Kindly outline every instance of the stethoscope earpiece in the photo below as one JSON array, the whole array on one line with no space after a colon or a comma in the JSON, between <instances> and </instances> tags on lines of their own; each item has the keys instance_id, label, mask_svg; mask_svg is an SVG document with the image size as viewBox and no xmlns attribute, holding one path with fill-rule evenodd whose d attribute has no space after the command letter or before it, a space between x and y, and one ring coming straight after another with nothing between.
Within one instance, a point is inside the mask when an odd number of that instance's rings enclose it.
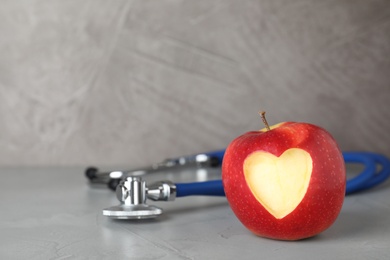
<instances>
[{"instance_id":1,"label":"stethoscope earpiece","mask_svg":"<svg viewBox=\"0 0 390 260\"><path fill-rule=\"evenodd\" d=\"M97 176L97 174L99 171L97 168L93 167L89 167L85 170L85 174L88 179L92 180L96 178Z\"/></svg>"}]
</instances>

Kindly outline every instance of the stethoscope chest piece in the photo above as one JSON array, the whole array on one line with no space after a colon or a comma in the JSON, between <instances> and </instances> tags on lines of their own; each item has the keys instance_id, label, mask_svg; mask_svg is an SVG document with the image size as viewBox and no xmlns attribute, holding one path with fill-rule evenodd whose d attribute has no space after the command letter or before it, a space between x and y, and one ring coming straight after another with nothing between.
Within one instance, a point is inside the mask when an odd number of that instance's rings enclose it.
<instances>
[{"instance_id":1,"label":"stethoscope chest piece","mask_svg":"<svg viewBox=\"0 0 390 260\"><path fill-rule=\"evenodd\" d=\"M149 199L157 201L159 200L168 201L174 200L176 196L176 186L172 183L168 181L158 182L147 187L145 181L141 177L135 176L130 176L120 181L120 182L116 189L116 194L118 199L122 204L115 206L103 210L103 215L116 219L145 219L154 218L162 214L163 210L158 207L146 204L146 200Z\"/></svg>"},{"instance_id":2,"label":"stethoscope chest piece","mask_svg":"<svg viewBox=\"0 0 390 260\"><path fill-rule=\"evenodd\" d=\"M126 205L122 204L105 209L103 209L103 215L107 216L114 219L148 219L155 218L162 214L163 213L162 209L155 206L151 206L146 204L136 205Z\"/></svg>"}]
</instances>

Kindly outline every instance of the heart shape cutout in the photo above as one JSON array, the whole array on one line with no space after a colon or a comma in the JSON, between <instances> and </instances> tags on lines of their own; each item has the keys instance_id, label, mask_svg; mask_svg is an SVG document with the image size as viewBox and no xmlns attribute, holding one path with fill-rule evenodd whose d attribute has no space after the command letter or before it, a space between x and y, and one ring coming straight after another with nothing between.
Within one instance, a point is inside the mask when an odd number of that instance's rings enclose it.
<instances>
[{"instance_id":1,"label":"heart shape cutout","mask_svg":"<svg viewBox=\"0 0 390 260\"><path fill-rule=\"evenodd\" d=\"M304 197L308 188L313 166L312 159L309 153L304 150L297 148L292 148L287 150L279 157L267 152L261 151L257 151L249 155L245 160L243 168L246 181L250 189L255 197L269 213L278 219L283 218L292 212L297 207Z\"/></svg>"}]
</instances>

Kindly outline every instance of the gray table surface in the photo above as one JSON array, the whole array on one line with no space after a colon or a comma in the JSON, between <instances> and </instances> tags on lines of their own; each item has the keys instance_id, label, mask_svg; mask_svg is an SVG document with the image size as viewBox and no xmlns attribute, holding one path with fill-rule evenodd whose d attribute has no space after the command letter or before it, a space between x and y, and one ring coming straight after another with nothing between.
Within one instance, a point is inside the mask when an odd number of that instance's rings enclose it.
<instances>
[{"instance_id":1,"label":"gray table surface","mask_svg":"<svg viewBox=\"0 0 390 260\"><path fill-rule=\"evenodd\" d=\"M146 221L122 221L108 219L102 215L101 210L112 205L118 204L114 193L108 189L90 187L84 176L82 168L9 168L0 170L1 217L0 226L0 259L390 259L390 181L371 191L346 197L341 214L333 226L321 234L313 238L301 241L289 242L271 240L258 237L246 230L234 215L224 197L193 197L179 198L174 202L162 202L153 204L164 208L164 214L157 219ZM171 173L168 177L178 181L183 181ZM193 178L190 173L185 173L183 179ZM204 178L204 172L199 172L196 178ZM208 177L215 178L214 173L210 172ZM162 176L155 175L149 181Z\"/></svg>"}]
</instances>

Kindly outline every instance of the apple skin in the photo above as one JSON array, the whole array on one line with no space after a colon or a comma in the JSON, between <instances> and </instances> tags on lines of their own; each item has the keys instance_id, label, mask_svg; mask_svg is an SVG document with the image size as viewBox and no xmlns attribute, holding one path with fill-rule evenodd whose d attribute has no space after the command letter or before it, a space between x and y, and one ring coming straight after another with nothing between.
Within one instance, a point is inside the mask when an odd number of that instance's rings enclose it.
<instances>
[{"instance_id":1,"label":"apple skin","mask_svg":"<svg viewBox=\"0 0 390 260\"><path fill-rule=\"evenodd\" d=\"M225 193L228 201L233 211L242 224L256 235L272 239L283 240L297 240L315 236L332 225L339 214L345 197L346 181L345 163L341 152L334 138L324 129L308 123L285 122L278 124L274 129L248 132L238 137L229 144L224 155L222 166L222 179ZM243 167L245 159L254 152L261 151L270 153L278 157L286 150L292 148L301 148L311 155L313 167L308 188L302 200L294 210L285 217L278 219L268 212L254 196L245 179Z\"/></svg>"}]
</instances>

